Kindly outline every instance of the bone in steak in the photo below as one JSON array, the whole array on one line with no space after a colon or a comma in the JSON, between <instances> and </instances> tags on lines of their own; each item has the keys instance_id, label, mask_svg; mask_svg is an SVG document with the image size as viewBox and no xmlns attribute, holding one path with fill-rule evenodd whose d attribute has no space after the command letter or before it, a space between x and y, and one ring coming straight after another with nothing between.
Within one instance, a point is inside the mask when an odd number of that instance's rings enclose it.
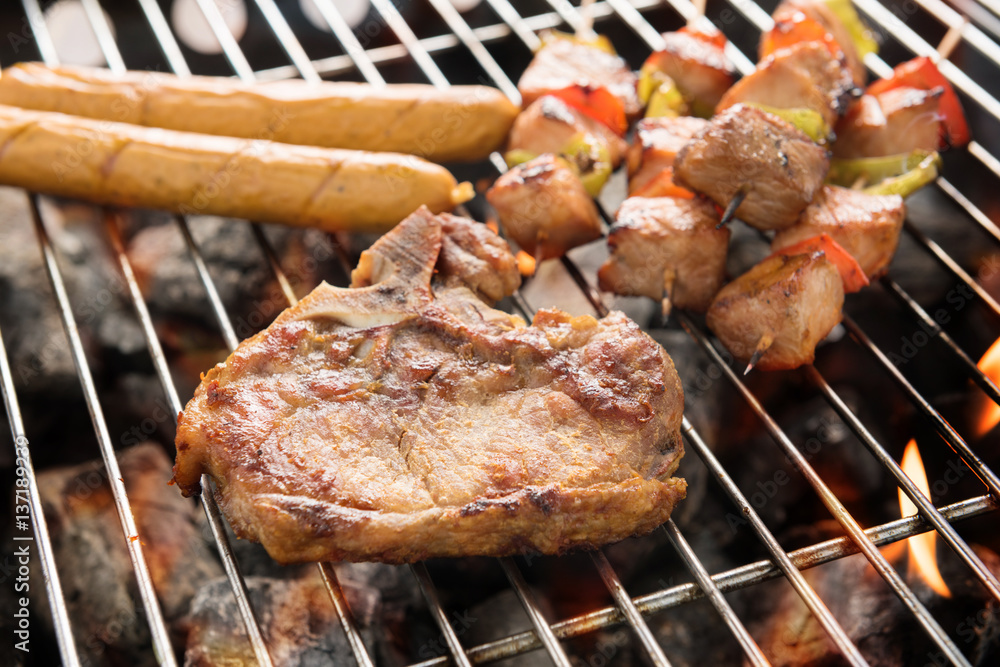
<instances>
[{"instance_id":1,"label":"bone in steak","mask_svg":"<svg viewBox=\"0 0 1000 667\"><path fill-rule=\"evenodd\" d=\"M243 342L227 361L208 372L179 420L175 480L185 494L197 493L203 472L215 479L217 498L239 536L260 541L275 560L285 563L318 560L376 560L402 563L436 556L501 555L525 552L558 553L577 546L597 546L651 530L665 521L685 492L685 481L671 477L683 453L679 430L684 399L679 378L667 353L620 312L600 320L551 310L539 311L530 327L519 318L490 308L440 261L443 243L459 229L476 223L419 210L364 253L348 290L323 284L264 331ZM467 233L463 256L499 266L498 257L476 252Z\"/></svg>"}]
</instances>

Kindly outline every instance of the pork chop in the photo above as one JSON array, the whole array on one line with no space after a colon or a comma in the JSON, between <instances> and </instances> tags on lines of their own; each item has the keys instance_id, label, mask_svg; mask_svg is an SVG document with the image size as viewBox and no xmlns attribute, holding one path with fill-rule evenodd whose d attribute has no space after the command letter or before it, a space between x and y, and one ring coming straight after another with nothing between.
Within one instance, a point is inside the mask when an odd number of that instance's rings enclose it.
<instances>
[{"instance_id":1,"label":"pork chop","mask_svg":"<svg viewBox=\"0 0 1000 667\"><path fill-rule=\"evenodd\" d=\"M551 310L539 311L530 327L519 318L490 308L438 264L447 229L442 219L421 208L364 253L347 290L323 284L208 373L179 419L174 479L186 496L198 492L202 473L211 476L221 506L238 536L260 541L275 560L284 563L326 560L372 560L398 563L433 557L562 552L573 547L596 546L648 531L663 523L685 493L685 481L671 477L683 453L680 435L683 401L681 384L668 354L621 312L600 320Z\"/></svg>"}]
</instances>

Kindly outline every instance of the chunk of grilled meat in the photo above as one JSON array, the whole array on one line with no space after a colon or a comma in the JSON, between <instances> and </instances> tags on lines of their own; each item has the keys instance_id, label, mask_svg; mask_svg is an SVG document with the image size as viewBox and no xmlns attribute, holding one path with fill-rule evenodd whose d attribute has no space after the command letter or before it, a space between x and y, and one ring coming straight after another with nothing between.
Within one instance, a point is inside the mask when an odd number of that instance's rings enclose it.
<instances>
[{"instance_id":1,"label":"chunk of grilled meat","mask_svg":"<svg viewBox=\"0 0 1000 667\"><path fill-rule=\"evenodd\" d=\"M486 197L496 210L505 233L525 251L539 261L564 255L570 249L600 238L602 232L597 208L577 174L565 160L551 154L546 154L515 167L499 177L487 192Z\"/></svg>"},{"instance_id":2,"label":"chunk of grilled meat","mask_svg":"<svg viewBox=\"0 0 1000 667\"><path fill-rule=\"evenodd\" d=\"M929 91L906 87L900 87L876 96L865 94L854 104L836 126L837 139L833 147L834 156L846 158L872 157L907 154L917 149L932 151L938 150L940 133L939 100L943 92L940 87Z\"/></svg>"},{"instance_id":3,"label":"chunk of grilled meat","mask_svg":"<svg viewBox=\"0 0 1000 667\"><path fill-rule=\"evenodd\" d=\"M829 3L825 0L783 0L774 11L772 15L776 22L789 19L797 12L801 12L806 16L817 22L827 30L843 51L845 65L851 73L855 86L863 86L867 77L867 73L850 32L843 22L830 7Z\"/></svg>"},{"instance_id":4,"label":"chunk of grilled meat","mask_svg":"<svg viewBox=\"0 0 1000 667\"><path fill-rule=\"evenodd\" d=\"M683 116L674 118L666 117L645 118L636 125L634 142L628 151L629 193L634 194L655 179L666 169L672 169L678 152L708 125L708 121L697 117Z\"/></svg>"},{"instance_id":5,"label":"chunk of grilled meat","mask_svg":"<svg viewBox=\"0 0 1000 667\"><path fill-rule=\"evenodd\" d=\"M713 204L699 199L653 198L631 197L622 204L608 238L611 254L598 273L600 289L622 295L645 296L658 300L668 298L672 306L701 311L706 309L723 283L730 232L728 227L717 229L719 219Z\"/></svg>"},{"instance_id":6,"label":"chunk of grilled meat","mask_svg":"<svg viewBox=\"0 0 1000 667\"><path fill-rule=\"evenodd\" d=\"M897 195L875 195L836 186L824 186L813 201L805 210L796 224L776 234L771 245L773 251L779 251L783 248L820 234L827 234L854 257L869 278L873 279L885 273L896 251L906 212L904 199Z\"/></svg>"},{"instance_id":7,"label":"chunk of grilled meat","mask_svg":"<svg viewBox=\"0 0 1000 667\"><path fill-rule=\"evenodd\" d=\"M571 39L559 38L550 40L538 51L518 82L518 88L522 96L524 106L529 105L542 95L574 85L602 86L620 100L627 115L634 116L640 113L641 107L636 90L636 77L623 59L596 46L575 41Z\"/></svg>"},{"instance_id":8,"label":"chunk of grilled meat","mask_svg":"<svg viewBox=\"0 0 1000 667\"><path fill-rule=\"evenodd\" d=\"M707 312L706 321L708 326L735 357L744 361L750 360L759 349L763 351L754 367L764 370L792 369L813 362L816 347L840 320L844 296L842 279L836 267L820 251L810 254L772 255L720 290Z\"/></svg>"},{"instance_id":9,"label":"chunk of grilled meat","mask_svg":"<svg viewBox=\"0 0 1000 667\"><path fill-rule=\"evenodd\" d=\"M732 86L735 79L735 67L725 54L722 47L694 34L689 29L663 33L664 47L647 58L644 67L652 67L663 72L673 80L684 97L693 107L694 112L700 115L710 115L726 91Z\"/></svg>"},{"instance_id":10,"label":"chunk of grilled meat","mask_svg":"<svg viewBox=\"0 0 1000 667\"><path fill-rule=\"evenodd\" d=\"M781 229L792 225L820 188L829 166L829 154L799 130L779 117L750 106L739 104L725 110L712 119L707 127L678 153L674 165L674 177L678 184L706 195L724 208L739 194L746 194L736 211L736 216L759 230Z\"/></svg>"},{"instance_id":11,"label":"chunk of grilled meat","mask_svg":"<svg viewBox=\"0 0 1000 667\"><path fill-rule=\"evenodd\" d=\"M511 254L508 244L484 225L450 214L439 214L437 218L442 226L442 242L436 265L437 277L443 284L450 287L463 286L469 288L482 300L491 304L513 293L520 286L520 275L515 258Z\"/></svg>"},{"instance_id":12,"label":"chunk of grilled meat","mask_svg":"<svg viewBox=\"0 0 1000 667\"><path fill-rule=\"evenodd\" d=\"M445 232L442 220L421 208L363 254L349 290L322 285L260 333L242 343L229 359L208 372L179 419L174 480L187 496L198 491L202 473L214 478L219 503L239 536L260 541L276 561L357 560L409 562L432 557L562 552L576 546L597 546L660 526L684 494L685 481L670 477L683 453L679 430L684 398L676 371L665 351L620 312L599 321L551 310L539 312L530 328L519 318L489 308L463 286L442 286L433 279Z\"/></svg>"},{"instance_id":13,"label":"chunk of grilled meat","mask_svg":"<svg viewBox=\"0 0 1000 667\"><path fill-rule=\"evenodd\" d=\"M778 51L761 61L754 72L744 77L730 88L723 96L717 107L718 112L742 102L752 102L778 108L806 108L818 112L830 127L834 126L839 116L845 113L851 100L857 92L851 74L842 61L833 56L824 45L811 42L804 42Z\"/></svg>"},{"instance_id":14,"label":"chunk of grilled meat","mask_svg":"<svg viewBox=\"0 0 1000 667\"><path fill-rule=\"evenodd\" d=\"M587 134L602 139L607 148L613 166L617 167L623 159L627 146L625 140L603 124L570 107L562 100L553 96L546 95L537 99L519 114L512 127L508 141L508 150L520 149L537 155L564 152L575 138Z\"/></svg>"}]
</instances>

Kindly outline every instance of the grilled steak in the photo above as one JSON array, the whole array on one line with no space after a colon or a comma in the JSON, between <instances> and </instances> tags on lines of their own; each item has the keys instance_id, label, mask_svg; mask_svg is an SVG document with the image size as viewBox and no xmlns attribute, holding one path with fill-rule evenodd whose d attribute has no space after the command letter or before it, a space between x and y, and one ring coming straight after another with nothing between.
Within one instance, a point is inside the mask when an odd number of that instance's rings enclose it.
<instances>
[{"instance_id":1,"label":"grilled steak","mask_svg":"<svg viewBox=\"0 0 1000 667\"><path fill-rule=\"evenodd\" d=\"M239 536L260 541L279 563L345 559L403 562L439 556L500 555L527 552L558 553L577 546L596 546L650 530L664 522L685 491L685 481L671 477L683 452L679 433L684 395L667 353L625 316L616 312L601 320L540 310L531 326L480 301L459 277L438 262L443 244L456 228L476 223L438 218L421 208L363 254L349 290L323 284L264 331L243 342L227 361L208 372L179 420L175 480L185 494L197 493L203 472L215 479L217 498ZM489 256L459 243L473 257Z\"/></svg>"}]
</instances>

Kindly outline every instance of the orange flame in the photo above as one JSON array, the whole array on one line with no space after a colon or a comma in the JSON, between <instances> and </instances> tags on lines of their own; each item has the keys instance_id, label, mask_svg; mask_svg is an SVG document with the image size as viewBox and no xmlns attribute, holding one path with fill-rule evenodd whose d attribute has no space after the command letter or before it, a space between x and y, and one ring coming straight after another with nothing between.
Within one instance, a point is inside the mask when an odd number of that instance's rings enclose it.
<instances>
[{"instance_id":1,"label":"orange flame","mask_svg":"<svg viewBox=\"0 0 1000 667\"><path fill-rule=\"evenodd\" d=\"M530 276L534 274L536 266L536 259L522 250L519 250L516 256L516 259L519 272L524 276Z\"/></svg>"},{"instance_id":2,"label":"orange flame","mask_svg":"<svg viewBox=\"0 0 1000 667\"><path fill-rule=\"evenodd\" d=\"M909 556L908 562L910 571L916 571L932 590L944 597L950 597L951 593L940 574L936 560L936 532L930 532L908 538ZM915 440L911 439L905 450L901 465L905 473L926 496L930 496L929 485L924 466ZM917 508L905 493L900 488L898 491L901 516L905 517L917 514Z\"/></svg>"},{"instance_id":3,"label":"orange flame","mask_svg":"<svg viewBox=\"0 0 1000 667\"><path fill-rule=\"evenodd\" d=\"M1000 338L998 338L981 358L977 365L982 372L995 382L1000 384ZM1000 406L987 398L983 409L979 416L976 426L976 437L981 437L987 433L1000 422Z\"/></svg>"}]
</instances>

